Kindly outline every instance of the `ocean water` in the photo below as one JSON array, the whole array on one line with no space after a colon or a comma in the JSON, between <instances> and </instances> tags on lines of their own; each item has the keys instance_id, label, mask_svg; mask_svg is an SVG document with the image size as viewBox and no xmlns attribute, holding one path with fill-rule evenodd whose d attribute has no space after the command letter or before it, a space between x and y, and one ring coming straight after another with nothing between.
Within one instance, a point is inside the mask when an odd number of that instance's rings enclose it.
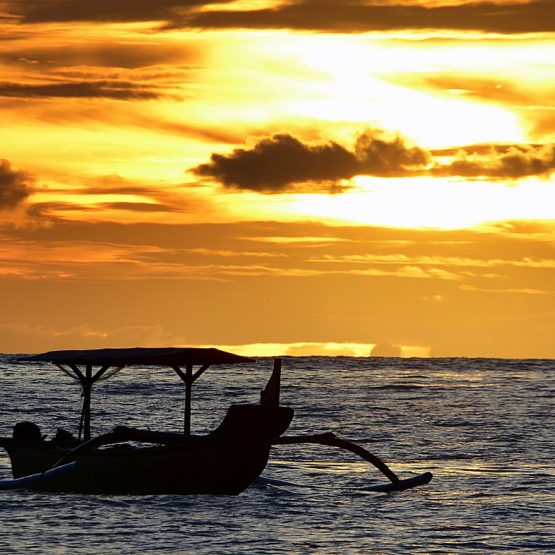
<instances>
[{"instance_id":1,"label":"ocean water","mask_svg":"<svg viewBox=\"0 0 555 555\"><path fill-rule=\"evenodd\" d=\"M351 453L329 447L304 445L276 446L263 476L278 481L257 483L238 496L88 496L20 491L0 492L0 553L91 554L260 553L347 553L412 554L555 553L555 360L349 358L345 357L285 357L282 372L282 404L293 407L297 413L287 434L330 432L355 441L382 458L403 478L429 470L435 474L432 483L414 490L390 494L366 492L365 486L388 482L378 471ZM0 436L10 436L15 422L34 420L45 434L53 434L58 426L77 431L81 405L79 385L50 365L15 362L9 355L0 358ZM147 368L126 370L97 386L93 394L93 433L104 433L116 425L130 425L177 431L182 428L183 386L171 370ZM261 359L249 367L211 367L193 388L193 430L199 434L215 427L231 402L255 402L271 371L271 360ZM0 478L11 477L8 456L0 449Z\"/></svg>"}]
</instances>

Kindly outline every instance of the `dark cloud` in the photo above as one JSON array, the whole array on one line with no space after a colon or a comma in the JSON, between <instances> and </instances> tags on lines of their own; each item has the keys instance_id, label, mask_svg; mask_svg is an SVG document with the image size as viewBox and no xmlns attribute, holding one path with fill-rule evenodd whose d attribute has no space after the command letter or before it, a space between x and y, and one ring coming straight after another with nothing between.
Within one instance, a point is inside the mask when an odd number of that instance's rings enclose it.
<instances>
[{"instance_id":1,"label":"dark cloud","mask_svg":"<svg viewBox=\"0 0 555 555\"><path fill-rule=\"evenodd\" d=\"M313 145L304 143L289 134L280 134L260 141L251 149L236 149L229 154L212 154L210 162L195 167L190 171L199 176L213 178L226 187L268 193L291 191L300 192L313 192L317 191L342 192L350 187L343 182L357 175L381 177L411 177L429 175L447 177L517 179L529 176L547 176L555 171L555 146L549 144L499 145L480 144L465 147L429 151L409 144L400 135L390 136L379 130L369 130L359 136L352 151L334 142Z\"/></svg>"},{"instance_id":2,"label":"dark cloud","mask_svg":"<svg viewBox=\"0 0 555 555\"><path fill-rule=\"evenodd\" d=\"M25 172L12 169L10 163L6 160L0 160L0 210L16 208L15 207L27 198L31 192L33 181L32 177Z\"/></svg>"},{"instance_id":3,"label":"dark cloud","mask_svg":"<svg viewBox=\"0 0 555 555\"><path fill-rule=\"evenodd\" d=\"M304 144L296 138L286 134L279 134L259 142L251 149L236 149L229 155L212 154L210 163L198 166L192 170L198 175L214 177L224 185L232 188L253 190L263 192L277 192L285 190L295 183L315 181L317 182L336 181L346 177L352 177L356 174L357 162L355 155L336 143L330 143L314 146Z\"/></svg>"},{"instance_id":4,"label":"dark cloud","mask_svg":"<svg viewBox=\"0 0 555 555\"><path fill-rule=\"evenodd\" d=\"M247 11L209 10L198 11L181 21L181 25L196 27L221 28L279 28L341 32L362 32L431 29L473 30L498 33L509 33L551 32L555 30L555 2L551 0L532 0L527 3L516 3L510 0L499 2L484 1L480 2L473 1L452 5L426 3L412 4L399 0L387 3L362 0L300 0L285 3L278 7Z\"/></svg>"},{"instance_id":5,"label":"dark cloud","mask_svg":"<svg viewBox=\"0 0 555 555\"><path fill-rule=\"evenodd\" d=\"M421 149L408 147L403 139L398 136L389 139L380 131L368 131L359 136L353 153L335 142L315 145L304 144L299 139L287 134L280 134L260 141L251 149L236 149L230 155L212 154L210 162L196 167L192 170L196 175L213 177L227 187L264 192L280 192L290 189L298 189L295 184L304 183L303 190L314 192L314 183L322 184L320 188L337 192L342 188L338 182L361 174L381 176L410 174L428 161L428 154Z\"/></svg>"},{"instance_id":6,"label":"dark cloud","mask_svg":"<svg viewBox=\"0 0 555 555\"><path fill-rule=\"evenodd\" d=\"M5 63L29 66L40 68L46 65L49 69L58 67L87 66L134 69L173 63L198 63L200 53L189 50L182 45L173 44L141 43L135 43L131 44L114 42L110 43L95 42L94 44L71 44L71 48L65 44L51 46L31 47L23 47L19 45L9 48L4 48L0 55L0 59Z\"/></svg>"},{"instance_id":7,"label":"dark cloud","mask_svg":"<svg viewBox=\"0 0 555 555\"><path fill-rule=\"evenodd\" d=\"M152 189L145 187L120 185L122 186L110 185L109 183L105 186L87 187L78 190L84 194L93 195L101 195L105 194L116 195L147 195ZM97 180L102 183L103 179Z\"/></svg>"},{"instance_id":8,"label":"dark cloud","mask_svg":"<svg viewBox=\"0 0 555 555\"><path fill-rule=\"evenodd\" d=\"M142 213L162 212L165 213L182 211L181 209L167 204L140 202L128 202L122 201L120 202L102 203L89 205L76 203L64 202L46 202L33 204L27 212L30 216L44 219L49 218L53 218L53 214L58 213L79 211L81 213L91 213L108 210L112 210Z\"/></svg>"},{"instance_id":9,"label":"dark cloud","mask_svg":"<svg viewBox=\"0 0 555 555\"><path fill-rule=\"evenodd\" d=\"M456 4L425 1L394 0L390 2L379 0L291 0L283 2L279 5L255 10L213 9L221 4L233 4L231 0L12 0L6 2L11 12L19 17L25 23L64 22L78 22L82 21L103 22L159 21L170 27L291 29L342 32L388 31L426 29L435 30L449 29L458 30L475 30L499 33L551 32L555 30L555 3L551 0L535 0L525 3L510 0L484 1L462 0Z\"/></svg>"},{"instance_id":10,"label":"dark cloud","mask_svg":"<svg viewBox=\"0 0 555 555\"><path fill-rule=\"evenodd\" d=\"M479 145L477 148L469 147L458 150L451 159L448 165L437 165L433 168L432 174L440 176L481 177L515 179L531 176L543 176L548 175L555 171L555 145L505 145L501 147Z\"/></svg>"},{"instance_id":11,"label":"dark cloud","mask_svg":"<svg viewBox=\"0 0 555 555\"><path fill-rule=\"evenodd\" d=\"M53 215L56 212L73 211L78 210L83 213L88 212L92 212L96 210L95 205L80 205L73 203L60 201L58 202L40 202L30 205L27 210L28 215L33 218L48 220L57 220Z\"/></svg>"},{"instance_id":12,"label":"dark cloud","mask_svg":"<svg viewBox=\"0 0 555 555\"><path fill-rule=\"evenodd\" d=\"M12 11L20 16L24 23L64 22L76 22L83 21L106 22L159 21L171 21L182 13L201 6L222 3L226 3L231 0L212 0L208 2L204 0L48 0L12 0L9 4Z\"/></svg>"},{"instance_id":13,"label":"dark cloud","mask_svg":"<svg viewBox=\"0 0 555 555\"><path fill-rule=\"evenodd\" d=\"M145 100L156 99L164 96L156 91L136 83L121 81L83 81L79 82L50 83L42 84L22 84L10 82L0 82L0 97L28 98L49 97L84 98L109 98L123 100Z\"/></svg>"},{"instance_id":14,"label":"dark cloud","mask_svg":"<svg viewBox=\"0 0 555 555\"><path fill-rule=\"evenodd\" d=\"M401 136L397 135L392 138L388 137L384 132L377 130L361 133L356 142L355 151L359 164L358 174L378 176L399 176L411 174L422 169L429 161L429 153L418 147L409 147L406 142Z\"/></svg>"},{"instance_id":15,"label":"dark cloud","mask_svg":"<svg viewBox=\"0 0 555 555\"><path fill-rule=\"evenodd\" d=\"M487 143L479 143L477 144L467 145L455 147L440 148L431 150L431 154L435 157L474 156L494 156L496 158L505 154L515 147L519 147L523 149L534 149L538 150L545 147L545 145L539 143L522 145L498 143L491 144Z\"/></svg>"},{"instance_id":16,"label":"dark cloud","mask_svg":"<svg viewBox=\"0 0 555 555\"><path fill-rule=\"evenodd\" d=\"M98 206L102 209L107 209L122 210L136 212L178 212L177 208L168 205L160 204L132 202L115 202L111 203L104 203Z\"/></svg>"}]
</instances>

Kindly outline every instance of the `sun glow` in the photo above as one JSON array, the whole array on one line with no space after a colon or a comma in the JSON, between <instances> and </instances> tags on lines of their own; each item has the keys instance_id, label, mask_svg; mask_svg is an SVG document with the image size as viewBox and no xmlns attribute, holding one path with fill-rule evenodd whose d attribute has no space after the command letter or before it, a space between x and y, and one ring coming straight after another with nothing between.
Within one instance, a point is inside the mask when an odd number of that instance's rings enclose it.
<instances>
[{"instance_id":1,"label":"sun glow","mask_svg":"<svg viewBox=\"0 0 555 555\"><path fill-rule=\"evenodd\" d=\"M432 148L484 142L522 142L524 138L518 119L515 115L502 109L456 100L435 98L431 95L419 94L377 82L362 88L371 88L375 94L374 98L356 93L362 87L355 86L356 79L330 85L320 97L290 103L289 110L292 115L324 119L334 122L349 121L358 121L363 125L390 129L401 130L420 144Z\"/></svg>"},{"instance_id":2,"label":"sun glow","mask_svg":"<svg viewBox=\"0 0 555 555\"><path fill-rule=\"evenodd\" d=\"M243 356L252 357L297 356L336 356L359 357L369 357L376 344L370 343L326 342L297 342L293 343L259 343L239 345L218 345L217 347L225 351L230 351ZM399 347L401 358L420 357L428 357L430 352L430 346L407 345ZM200 347L208 347L207 344Z\"/></svg>"},{"instance_id":3,"label":"sun glow","mask_svg":"<svg viewBox=\"0 0 555 555\"><path fill-rule=\"evenodd\" d=\"M281 109L296 118L313 118L335 123L349 122L401 131L422 145L430 148L463 144L506 141L519 142L524 140L521 124L516 114L502 107L478 101L457 91L439 90L434 92L398 84L398 76L403 71L416 76L420 74L440 78L448 74L451 50L447 47L443 56L422 46L417 47L391 48L386 45L359 39L322 37L311 37L302 39L302 50L296 40L290 48L298 48L295 64L304 64L307 70L306 83L300 94L288 99ZM508 64L507 52L498 48L494 61L497 71L503 71ZM466 67L475 65L475 59L468 53L457 51L456 64Z\"/></svg>"},{"instance_id":4,"label":"sun glow","mask_svg":"<svg viewBox=\"0 0 555 555\"><path fill-rule=\"evenodd\" d=\"M313 195L299 196L293 205L293 209L299 214L358 224L404 227L424 227L444 229L454 229L472 226L494 221L517 219L532 219L555 220L555 190L552 182L531 180L510 186L494 182L465 182L453 180L425 178L401 179L380 179L365 177L358 177L353 180L359 188L352 192L334 196L324 195Z\"/></svg>"}]
</instances>

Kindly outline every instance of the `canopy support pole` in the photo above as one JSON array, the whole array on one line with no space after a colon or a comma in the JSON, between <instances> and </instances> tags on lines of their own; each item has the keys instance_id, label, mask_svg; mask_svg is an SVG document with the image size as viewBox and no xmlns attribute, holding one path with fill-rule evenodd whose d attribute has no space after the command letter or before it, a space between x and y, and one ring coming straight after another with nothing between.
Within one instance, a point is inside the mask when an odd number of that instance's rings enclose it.
<instances>
[{"instance_id":1,"label":"canopy support pole","mask_svg":"<svg viewBox=\"0 0 555 555\"><path fill-rule=\"evenodd\" d=\"M83 412L84 416L83 427L83 437L85 441L89 440L91 436L91 400L93 380L92 373L92 365L86 365L85 375L85 379L82 383L83 389Z\"/></svg>"},{"instance_id":2,"label":"canopy support pole","mask_svg":"<svg viewBox=\"0 0 555 555\"><path fill-rule=\"evenodd\" d=\"M91 436L91 408L92 388L94 383L101 379L110 367L109 365L102 366L97 372L93 374L93 365L89 364L85 365L84 373L76 364L68 364L71 372L65 368L60 364L56 365L65 373L76 379L81 383L82 389L83 404L82 409L78 435L78 440L88 441Z\"/></svg>"},{"instance_id":3,"label":"canopy support pole","mask_svg":"<svg viewBox=\"0 0 555 555\"><path fill-rule=\"evenodd\" d=\"M184 436L190 436L191 430L191 410L192 390L193 378L192 369L192 365L187 364L186 369L185 394L184 419Z\"/></svg>"},{"instance_id":4,"label":"canopy support pole","mask_svg":"<svg viewBox=\"0 0 555 555\"><path fill-rule=\"evenodd\" d=\"M192 386L195 381L208 369L210 365L206 364L200 367L197 371L193 373L193 364L187 364L186 366L185 373L178 365L172 365L172 368L178 375L185 384L184 420L184 435L187 437L191 435L191 412L192 390Z\"/></svg>"}]
</instances>

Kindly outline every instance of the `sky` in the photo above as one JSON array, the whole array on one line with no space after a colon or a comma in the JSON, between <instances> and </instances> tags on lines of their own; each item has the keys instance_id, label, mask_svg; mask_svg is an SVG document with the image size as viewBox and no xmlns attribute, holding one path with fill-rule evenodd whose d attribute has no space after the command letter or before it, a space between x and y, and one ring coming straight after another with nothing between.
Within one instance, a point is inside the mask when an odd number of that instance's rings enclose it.
<instances>
[{"instance_id":1,"label":"sky","mask_svg":"<svg viewBox=\"0 0 555 555\"><path fill-rule=\"evenodd\" d=\"M0 353L31 353L57 349L148 346L215 346L248 355L322 355L452 357L555 358L555 3L551 0L17 0L0 1L0 239Z\"/></svg>"}]
</instances>

